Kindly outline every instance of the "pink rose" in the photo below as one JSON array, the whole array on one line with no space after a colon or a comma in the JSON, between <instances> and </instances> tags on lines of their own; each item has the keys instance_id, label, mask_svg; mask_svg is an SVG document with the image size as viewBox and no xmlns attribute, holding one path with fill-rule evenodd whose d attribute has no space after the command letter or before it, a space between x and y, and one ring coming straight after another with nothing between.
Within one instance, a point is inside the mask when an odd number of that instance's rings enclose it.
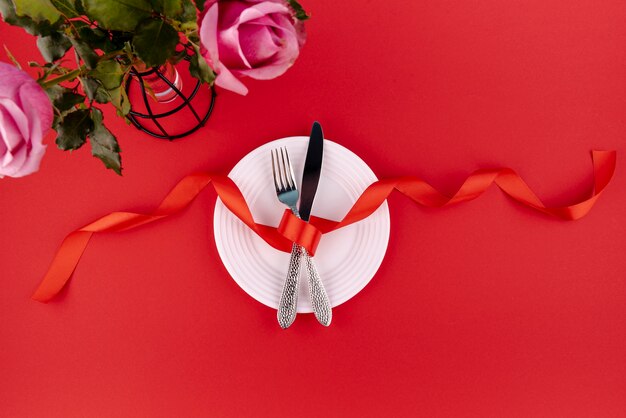
<instances>
[{"instance_id":1,"label":"pink rose","mask_svg":"<svg viewBox=\"0 0 626 418\"><path fill-rule=\"evenodd\" d=\"M46 94L36 81L26 73L13 66L6 63L0 62L0 178L4 176L21 177L37 171L46 148L42 141L45 134L51 127L53 118L52 106Z\"/></svg>"},{"instance_id":2,"label":"pink rose","mask_svg":"<svg viewBox=\"0 0 626 418\"><path fill-rule=\"evenodd\" d=\"M245 95L249 91L238 78L245 76L261 80L271 79L282 75L294 62L298 57L300 48L304 44L305 36L303 24L294 17L294 13L284 0L206 0L205 10L199 21L199 31L204 57L217 74L216 84L221 87Z\"/></svg>"}]
</instances>

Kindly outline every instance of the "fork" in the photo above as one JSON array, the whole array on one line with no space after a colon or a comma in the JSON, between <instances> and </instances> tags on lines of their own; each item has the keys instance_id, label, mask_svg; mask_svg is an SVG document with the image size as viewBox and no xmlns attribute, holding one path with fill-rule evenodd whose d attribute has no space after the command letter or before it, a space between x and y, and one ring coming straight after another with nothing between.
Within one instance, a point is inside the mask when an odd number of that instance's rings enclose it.
<instances>
[{"instance_id":1,"label":"fork","mask_svg":"<svg viewBox=\"0 0 626 418\"><path fill-rule=\"evenodd\" d=\"M312 258L304 248L295 243L293 243L288 272L283 288L279 304L277 316L280 327L286 330L294 321L296 316L300 268L302 257L304 257L308 276L308 284L313 310L318 322L325 326L329 326L332 319L332 310L328 296L322 283ZM276 193L279 201L290 208L293 214L300 217L297 207L299 193L286 147L279 150L275 149L271 151L272 161L272 171Z\"/></svg>"}]
</instances>

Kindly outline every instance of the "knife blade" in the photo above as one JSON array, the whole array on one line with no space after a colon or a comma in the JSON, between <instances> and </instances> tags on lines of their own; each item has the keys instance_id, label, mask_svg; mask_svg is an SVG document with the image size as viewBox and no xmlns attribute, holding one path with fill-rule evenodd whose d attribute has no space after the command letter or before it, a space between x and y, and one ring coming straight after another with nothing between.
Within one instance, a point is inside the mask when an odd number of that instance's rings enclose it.
<instances>
[{"instance_id":1,"label":"knife blade","mask_svg":"<svg viewBox=\"0 0 626 418\"><path fill-rule=\"evenodd\" d=\"M299 213L302 220L309 221L312 207L318 186L321 172L323 156L323 132L320 123L316 121L312 127L303 172ZM332 307L329 299L312 258L304 249L302 249L308 277L308 284L312 308L317 319L323 326L329 326L332 319Z\"/></svg>"},{"instance_id":2,"label":"knife blade","mask_svg":"<svg viewBox=\"0 0 626 418\"><path fill-rule=\"evenodd\" d=\"M323 154L323 132L320 123L316 121L312 127L303 171L300 204L299 209L299 213L302 219L308 222L316 192L318 187L322 164Z\"/></svg>"}]
</instances>

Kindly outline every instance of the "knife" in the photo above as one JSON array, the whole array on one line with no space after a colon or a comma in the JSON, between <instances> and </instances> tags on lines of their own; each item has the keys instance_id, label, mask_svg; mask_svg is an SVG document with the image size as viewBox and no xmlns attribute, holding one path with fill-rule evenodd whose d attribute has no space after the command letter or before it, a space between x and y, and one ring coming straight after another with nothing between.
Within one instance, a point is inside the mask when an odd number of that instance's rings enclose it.
<instances>
[{"instance_id":1,"label":"knife","mask_svg":"<svg viewBox=\"0 0 626 418\"><path fill-rule=\"evenodd\" d=\"M318 185L321 171L323 156L323 133L322 128L319 122L314 122L310 136L303 172L299 210L300 217L305 221L309 221L311 211Z\"/></svg>"},{"instance_id":2,"label":"knife","mask_svg":"<svg viewBox=\"0 0 626 418\"><path fill-rule=\"evenodd\" d=\"M323 156L323 133L321 125L316 121L313 125L310 136L303 172L299 213L302 220L309 222L312 207L318 186L321 172ZM308 283L312 307L317 320L324 326L329 326L332 319L332 309L329 299L316 268L312 258L304 248L302 250L308 277Z\"/></svg>"}]
</instances>

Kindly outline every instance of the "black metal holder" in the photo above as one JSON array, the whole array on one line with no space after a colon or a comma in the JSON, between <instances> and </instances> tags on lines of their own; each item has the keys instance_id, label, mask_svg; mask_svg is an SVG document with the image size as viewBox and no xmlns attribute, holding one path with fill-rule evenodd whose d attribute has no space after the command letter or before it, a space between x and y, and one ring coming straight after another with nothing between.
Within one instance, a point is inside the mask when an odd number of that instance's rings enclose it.
<instances>
[{"instance_id":1,"label":"black metal holder","mask_svg":"<svg viewBox=\"0 0 626 418\"><path fill-rule=\"evenodd\" d=\"M198 113L191 102L199 91L202 83L198 80L191 94L187 97L165 76L160 72L158 66L143 72L138 71L133 67L131 70L132 77L128 77L125 88L128 95L134 77L140 89L147 113L143 113L132 110L132 103L131 109L127 117L136 128L154 137L171 141L189 135L205 125L213 110L217 94L214 87L211 85L211 101L208 108L202 117ZM175 92L177 97L181 98L184 102L173 109L162 113L154 113L152 109L144 83L143 77L155 74L163 81ZM182 133L170 134L159 121L174 115L186 107L189 108L197 123ZM140 122L146 120L151 120L158 130L153 130Z\"/></svg>"}]
</instances>

